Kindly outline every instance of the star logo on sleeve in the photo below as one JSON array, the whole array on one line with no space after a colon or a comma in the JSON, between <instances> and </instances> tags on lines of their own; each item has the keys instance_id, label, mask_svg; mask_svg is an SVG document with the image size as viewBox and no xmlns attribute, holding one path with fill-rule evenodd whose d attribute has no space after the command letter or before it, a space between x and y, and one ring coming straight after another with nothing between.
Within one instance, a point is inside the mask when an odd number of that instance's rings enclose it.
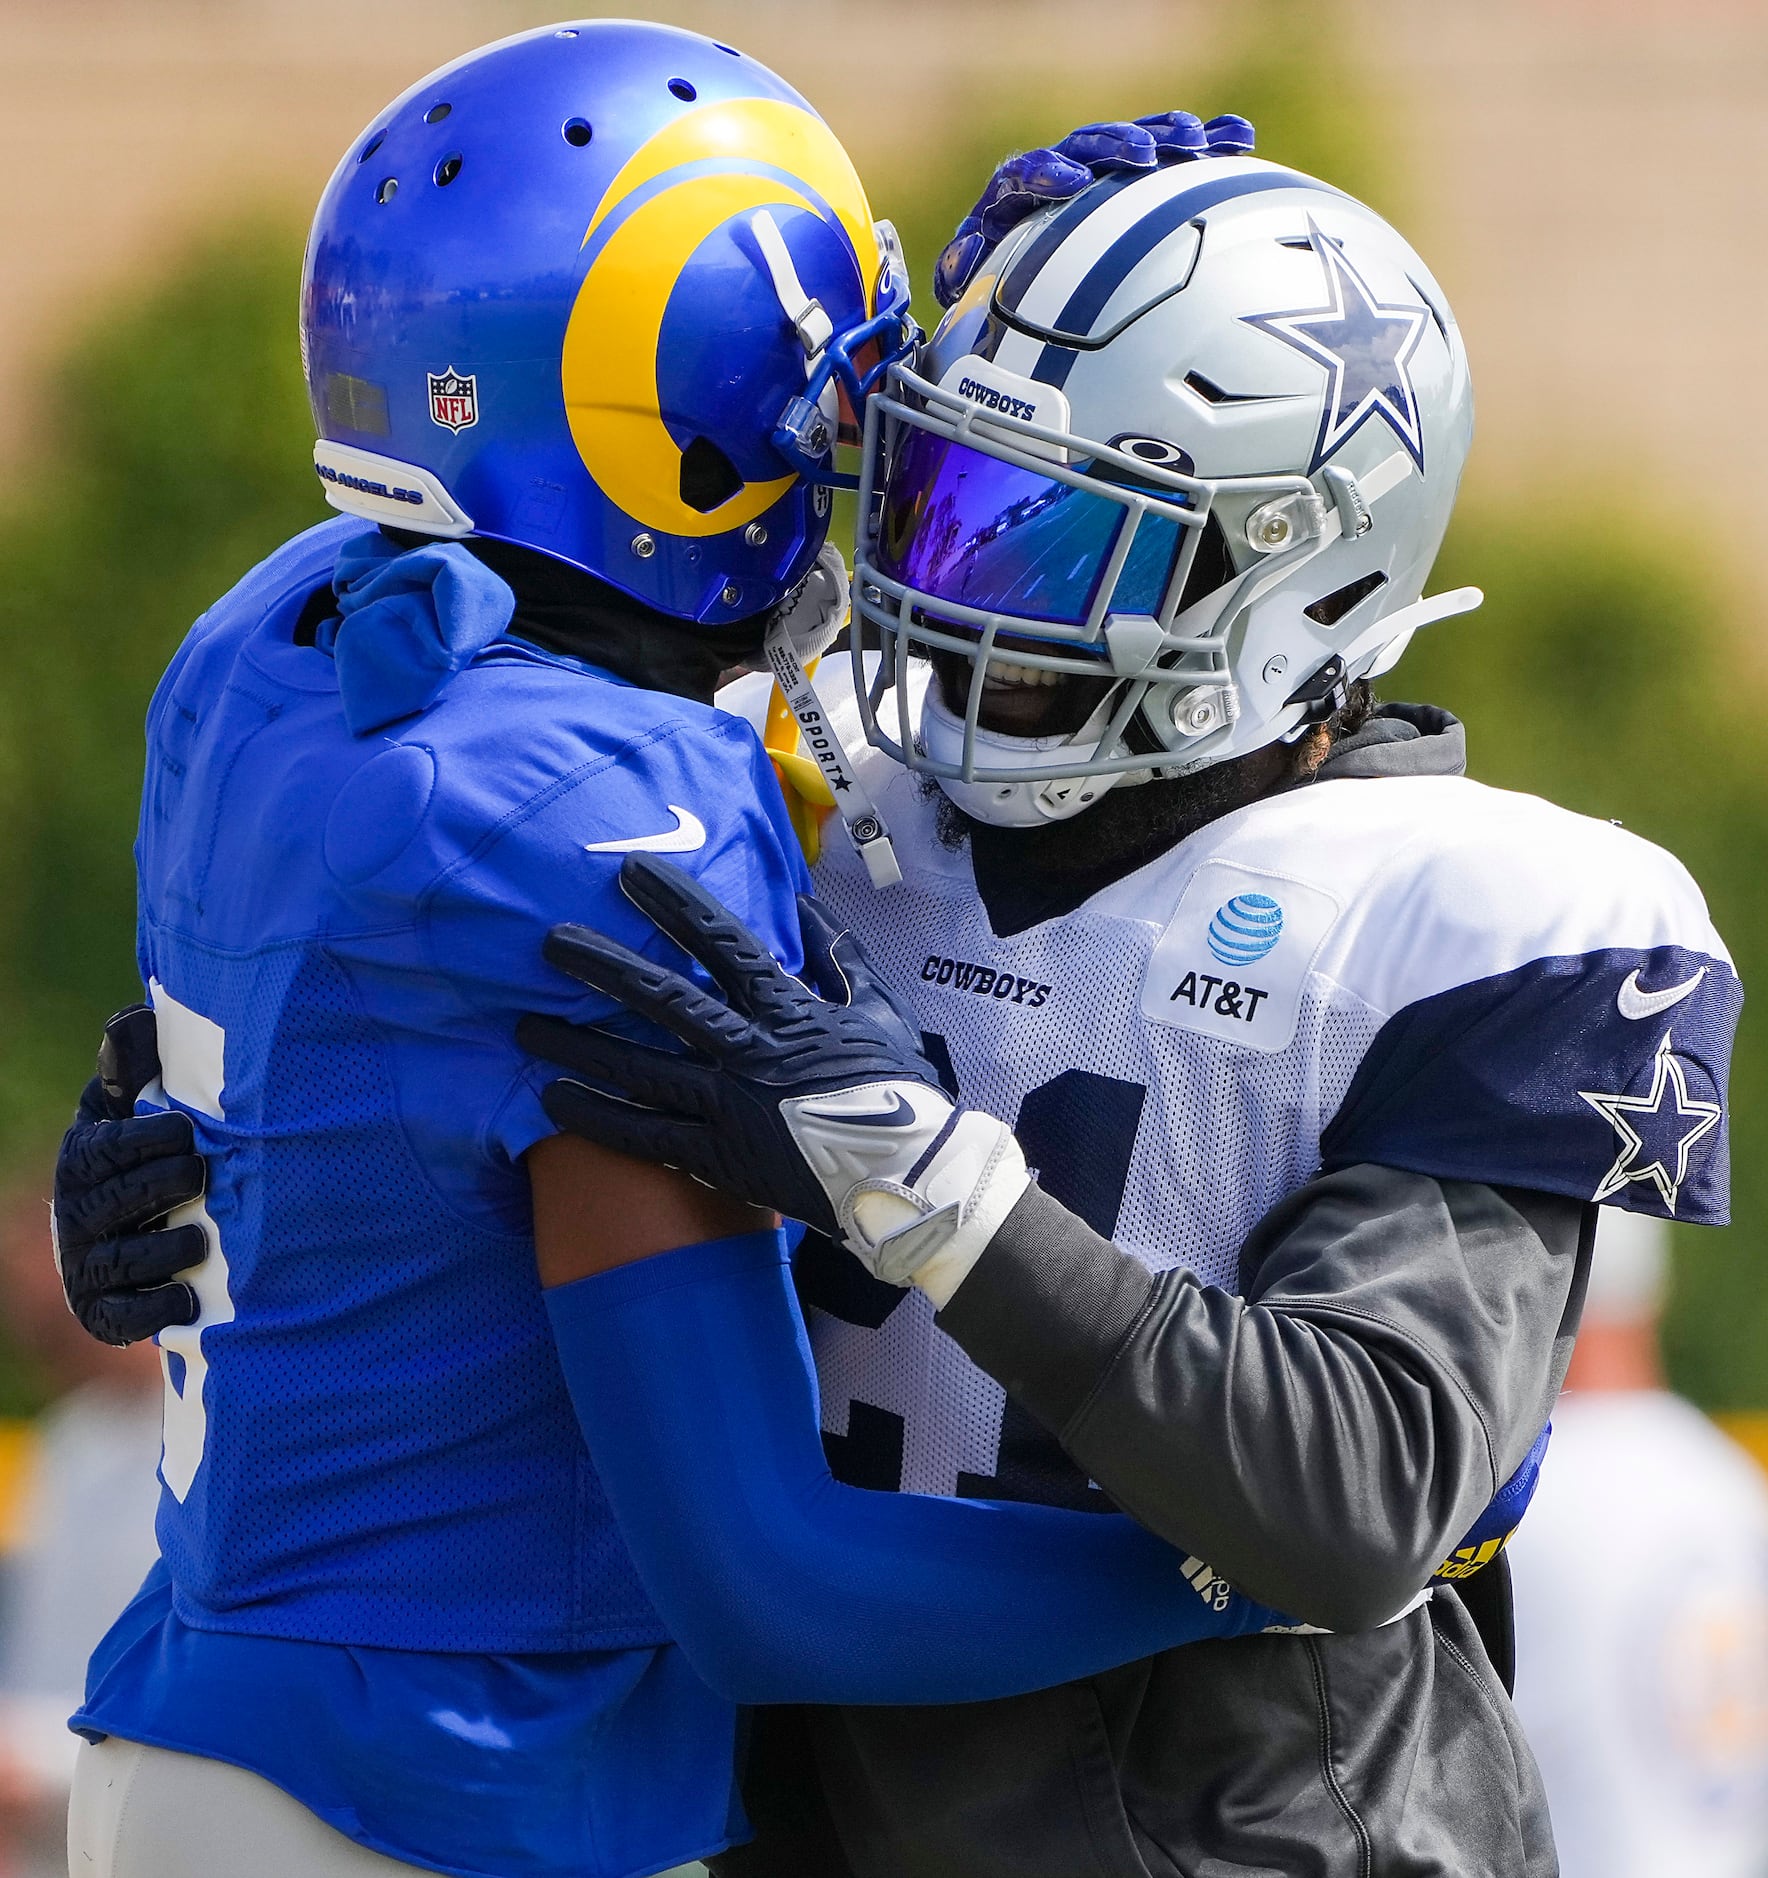
<instances>
[{"instance_id":1,"label":"star logo on sleeve","mask_svg":"<svg viewBox=\"0 0 1768 1878\"><path fill-rule=\"evenodd\" d=\"M1687 1175L1690 1156L1696 1145L1720 1124L1722 1105L1690 1097L1684 1065L1672 1052L1671 1035L1667 1030L1653 1058L1653 1076L1649 1092L1640 1097L1579 1091L1580 1096L1610 1123L1621 1140L1620 1153L1592 1195L1593 1202L1608 1201L1635 1181L1651 1182L1668 1213L1675 1214L1679 1189Z\"/></svg>"},{"instance_id":2,"label":"star logo on sleeve","mask_svg":"<svg viewBox=\"0 0 1768 1878\"><path fill-rule=\"evenodd\" d=\"M1244 317L1244 321L1291 345L1325 368L1329 386L1309 474L1327 460L1372 416L1389 424L1422 473L1424 465L1419 408L1407 367L1432 316L1423 304L1382 304L1337 244L1309 217L1309 240L1324 269L1329 303L1323 307Z\"/></svg>"}]
</instances>

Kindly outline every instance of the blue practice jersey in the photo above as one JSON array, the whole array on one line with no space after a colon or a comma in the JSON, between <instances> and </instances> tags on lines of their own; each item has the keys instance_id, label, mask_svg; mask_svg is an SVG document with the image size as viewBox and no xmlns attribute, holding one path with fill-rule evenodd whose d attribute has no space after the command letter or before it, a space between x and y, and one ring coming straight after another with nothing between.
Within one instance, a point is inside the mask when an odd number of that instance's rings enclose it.
<instances>
[{"instance_id":1,"label":"blue practice jersey","mask_svg":"<svg viewBox=\"0 0 1768 1878\"><path fill-rule=\"evenodd\" d=\"M536 1277L525 1150L553 1131L538 1098L553 1072L517 1051L514 1025L525 1010L602 1021L613 1008L542 960L545 931L567 917L683 963L616 888L622 851L663 845L797 969L796 884L805 870L765 755L748 724L502 637L450 656L427 591L315 645L296 625L362 524L334 521L287 544L198 621L153 698L138 852L141 969L159 1016L164 1099L190 1111L213 1181L201 1207L212 1252L195 1274L200 1320L161 1339L167 1377L160 1539L167 1575L102 1652L82 1725L217 1753L212 1727L171 1723L181 1700L163 1681L193 1635L293 1640L352 1652L341 1687L380 1651L472 1653L483 1658L672 1648L626 1555L568 1401ZM291 1746L278 1766L237 1754L307 1799ZM705 1697L727 1761L710 1776L728 1788L729 1708ZM666 1729L654 1736L657 1779L669 1760Z\"/></svg>"},{"instance_id":2,"label":"blue practice jersey","mask_svg":"<svg viewBox=\"0 0 1768 1878\"><path fill-rule=\"evenodd\" d=\"M533 1652L653 1644L663 1635L612 1528L559 1374L535 1271L524 1151L553 1130L538 1096L553 1072L517 1051L514 1025L526 1009L597 1020L614 1008L544 962L541 941L558 919L572 917L635 945L680 956L618 892L619 845L676 830L679 855L789 963L799 955L791 884L804 870L765 757L750 727L717 711L633 688L513 641L495 641L421 713L360 737L346 727L333 657L291 633L306 600L330 575L346 524L300 537L200 621L155 694L139 845L140 967L158 1009L166 1096L192 1110L213 1178L206 1202L214 1250L196 1278L203 1315L188 1331L167 1333L167 1459L159 1534L181 1614L205 1627L394 1647Z\"/></svg>"}]
</instances>

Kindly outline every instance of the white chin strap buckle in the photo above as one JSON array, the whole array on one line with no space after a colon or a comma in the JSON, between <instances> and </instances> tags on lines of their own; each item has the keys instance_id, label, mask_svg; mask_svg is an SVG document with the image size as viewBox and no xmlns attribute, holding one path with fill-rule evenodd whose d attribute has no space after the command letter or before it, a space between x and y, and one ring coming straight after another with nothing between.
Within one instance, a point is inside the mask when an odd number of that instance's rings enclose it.
<instances>
[{"instance_id":1,"label":"white chin strap buckle","mask_svg":"<svg viewBox=\"0 0 1768 1878\"><path fill-rule=\"evenodd\" d=\"M1051 780L1037 787L1034 799L1039 812L1051 821L1068 820L1092 804L1107 782L1117 779L1097 776L1078 776Z\"/></svg>"},{"instance_id":2,"label":"white chin strap buckle","mask_svg":"<svg viewBox=\"0 0 1768 1878\"><path fill-rule=\"evenodd\" d=\"M764 209L755 214L750 223L783 311L792 324L808 362L815 362L834 336L834 323L820 301L809 295L799 279L791 254L772 214Z\"/></svg>"}]
</instances>

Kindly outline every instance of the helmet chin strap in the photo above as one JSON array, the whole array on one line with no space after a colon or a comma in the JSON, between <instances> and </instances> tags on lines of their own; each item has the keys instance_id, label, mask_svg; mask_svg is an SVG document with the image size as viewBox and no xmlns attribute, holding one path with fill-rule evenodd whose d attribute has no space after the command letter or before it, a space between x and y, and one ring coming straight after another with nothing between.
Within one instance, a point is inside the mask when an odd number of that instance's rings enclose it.
<instances>
[{"instance_id":1,"label":"helmet chin strap","mask_svg":"<svg viewBox=\"0 0 1768 1878\"><path fill-rule=\"evenodd\" d=\"M937 777L938 785L951 801L973 819L996 826L1029 828L1074 818L1115 785L1146 780L1153 772L1130 771L1017 782L966 782L958 778ZM1111 719L1119 687L1113 686L1102 699L1084 724L1053 749L1095 750ZM930 717L937 723L941 715L954 726L958 721L935 693L936 680L931 681L922 706L923 734ZM1028 740L978 729L979 740L1002 754L1014 753ZM1054 751L1045 747L1036 753L1045 761Z\"/></svg>"},{"instance_id":2,"label":"helmet chin strap","mask_svg":"<svg viewBox=\"0 0 1768 1878\"><path fill-rule=\"evenodd\" d=\"M766 659L781 693L798 724L804 747L822 772L843 825L874 887L881 890L901 882L902 871L886 824L849 758L839 737L817 697L784 615L770 623L765 642Z\"/></svg>"},{"instance_id":3,"label":"helmet chin strap","mask_svg":"<svg viewBox=\"0 0 1768 1878\"><path fill-rule=\"evenodd\" d=\"M1153 771L1129 771L1049 780L1034 786L1033 801L1043 819L1050 822L1067 820L1082 812L1111 788L1148 780ZM1112 685L1072 740L1076 744L1089 744L1096 750L1113 716L1119 687Z\"/></svg>"}]
</instances>

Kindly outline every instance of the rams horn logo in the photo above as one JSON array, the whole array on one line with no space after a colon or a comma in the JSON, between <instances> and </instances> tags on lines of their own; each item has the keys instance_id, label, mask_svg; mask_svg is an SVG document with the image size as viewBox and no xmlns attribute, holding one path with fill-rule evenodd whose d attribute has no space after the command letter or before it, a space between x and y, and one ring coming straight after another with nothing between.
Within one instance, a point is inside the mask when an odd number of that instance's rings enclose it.
<instances>
[{"instance_id":1,"label":"rams horn logo","mask_svg":"<svg viewBox=\"0 0 1768 1878\"><path fill-rule=\"evenodd\" d=\"M786 398L804 384L785 387L761 422L742 406L744 372L762 363L733 304L727 358L669 343L666 326L677 295L741 291L767 278L764 268L689 273L696 256L720 230L741 230L739 248L757 211L767 210L782 227L798 222L824 250L839 244L857 321L867 315L879 259L871 212L850 160L828 127L808 109L780 100L741 99L703 105L676 118L637 150L608 186L583 239L590 260L567 328L560 371L567 418L578 453L601 491L645 529L690 538L724 534L760 517L796 480L763 445ZM725 400L735 431L754 441L747 453L671 433L665 380L691 387L695 410ZM769 339L773 359L780 357L777 327Z\"/></svg>"}]
</instances>

